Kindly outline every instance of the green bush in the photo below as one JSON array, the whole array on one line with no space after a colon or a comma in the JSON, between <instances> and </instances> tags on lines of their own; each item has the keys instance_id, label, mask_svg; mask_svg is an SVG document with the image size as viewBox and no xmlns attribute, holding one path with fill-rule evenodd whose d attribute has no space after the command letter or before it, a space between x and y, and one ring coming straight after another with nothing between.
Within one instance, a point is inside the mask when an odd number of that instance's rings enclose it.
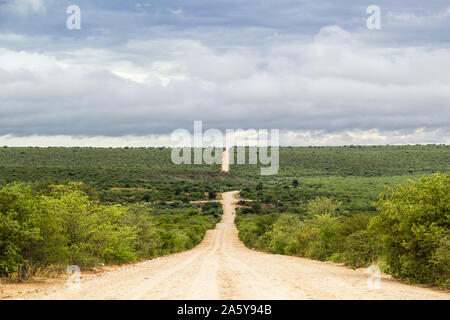
<instances>
[{"instance_id":1,"label":"green bush","mask_svg":"<svg viewBox=\"0 0 450 320\"><path fill-rule=\"evenodd\" d=\"M270 237L264 235L271 229L273 224L279 216L274 214L264 215L246 214L244 215L238 215L235 220L236 225L239 230L239 237L242 242L247 246L251 248L266 249L269 245Z\"/></svg>"},{"instance_id":2,"label":"green bush","mask_svg":"<svg viewBox=\"0 0 450 320\"><path fill-rule=\"evenodd\" d=\"M345 243L345 249L341 257L342 261L354 268L367 267L374 262L380 256L381 250L381 244L378 237L373 233L366 230L359 230L349 235Z\"/></svg>"},{"instance_id":3,"label":"green bush","mask_svg":"<svg viewBox=\"0 0 450 320\"><path fill-rule=\"evenodd\" d=\"M301 223L302 223L297 216L290 214L282 214L273 225L272 229L268 235L271 238L268 250L271 252L291 255L296 254L297 250L297 244L295 234Z\"/></svg>"},{"instance_id":4,"label":"green bush","mask_svg":"<svg viewBox=\"0 0 450 320\"><path fill-rule=\"evenodd\" d=\"M407 187L400 186L389 190L389 194L382 195L378 203L378 207L381 212L371 223L371 230L379 234L383 247L383 253L390 270L395 277L403 278L415 283L430 283L440 285L448 284L448 241L450 222L450 199L448 193L450 189L450 174L445 174L436 174L429 177L423 177L417 182L410 181Z\"/></svg>"},{"instance_id":5,"label":"green bush","mask_svg":"<svg viewBox=\"0 0 450 320\"><path fill-rule=\"evenodd\" d=\"M41 196L41 211L57 220L62 228L61 232L65 237L68 254L67 263L78 265L82 267L91 267L100 262L111 263L121 263L136 260L134 242L137 236L134 228L122 224L122 216L128 214L128 209L117 205L113 206L106 206L90 200L88 195L79 189L80 184L72 183L68 185L52 186L51 194Z\"/></svg>"},{"instance_id":6,"label":"green bush","mask_svg":"<svg viewBox=\"0 0 450 320\"><path fill-rule=\"evenodd\" d=\"M20 271L20 276L25 276L29 269L48 266L50 264L58 262L66 257L66 253L64 243L64 237L61 233L62 229L54 217L41 211L41 199L33 194L29 186L21 185L11 185L0 190L0 274L4 276L14 272Z\"/></svg>"},{"instance_id":7,"label":"green bush","mask_svg":"<svg viewBox=\"0 0 450 320\"><path fill-rule=\"evenodd\" d=\"M342 243L339 232L339 225L336 218L333 217L329 214L323 214L325 215L316 216L310 223L310 228L314 228L316 230L316 236L315 241L311 242L307 250L306 255L307 257L323 261L328 260L332 254L338 251L336 247Z\"/></svg>"},{"instance_id":8,"label":"green bush","mask_svg":"<svg viewBox=\"0 0 450 320\"><path fill-rule=\"evenodd\" d=\"M148 205L140 203L142 204L134 204L127 213L127 214L121 217L122 221L124 225L136 228L136 234L137 236L134 243L134 247L138 258L147 258L159 255L160 249L163 245L163 241L159 235L159 231L156 226L156 223L148 211L149 210Z\"/></svg>"},{"instance_id":9,"label":"green bush","mask_svg":"<svg viewBox=\"0 0 450 320\"><path fill-rule=\"evenodd\" d=\"M331 199L324 197L319 197L309 201L307 207L308 213L313 216L326 215L334 216L340 208L342 203L340 202L336 202Z\"/></svg>"},{"instance_id":10,"label":"green bush","mask_svg":"<svg viewBox=\"0 0 450 320\"><path fill-rule=\"evenodd\" d=\"M440 284L445 288L450 288L450 232L447 231L441 238L437 247L433 254L432 262L438 269L444 271L440 274L437 274L436 278L437 278L436 282Z\"/></svg>"},{"instance_id":11,"label":"green bush","mask_svg":"<svg viewBox=\"0 0 450 320\"><path fill-rule=\"evenodd\" d=\"M70 183L66 185L51 185L37 191L25 185L15 185L7 186L0 190L0 276L6 276L17 272L20 278L37 270L51 265L63 267L72 264L86 269L100 263L119 264L170 253L190 249L201 241L207 229L213 228L220 218L222 212L217 204L205 204L202 211L197 207L187 204L182 204L169 208L157 208L143 203L128 206L114 205L105 205L91 199L92 193L88 195L84 192L85 188L79 183Z\"/></svg>"}]
</instances>

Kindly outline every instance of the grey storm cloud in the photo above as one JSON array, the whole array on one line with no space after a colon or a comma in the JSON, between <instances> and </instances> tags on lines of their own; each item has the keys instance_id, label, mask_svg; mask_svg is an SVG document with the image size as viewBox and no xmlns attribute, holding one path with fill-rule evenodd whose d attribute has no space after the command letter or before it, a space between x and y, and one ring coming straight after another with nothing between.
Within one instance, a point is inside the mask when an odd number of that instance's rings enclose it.
<instances>
[{"instance_id":1,"label":"grey storm cloud","mask_svg":"<svg viewBox=\"0 0 450 320\"><path fill-rule=\"evenodd\" d=\"M208 5L197 0L185 4L181 1L112 1L81 2L83 27L78 33L64 29L65 7L70 2L45 0L26 0L19 2L11 0L1 2L0 25L0 136L69 136L108 137L166 135L178 128L192 128L193 120L202 120L205 128L277 128L298 134L285 135L285 139L295 144L296 139L305 139L304 131L318 141L330 141L335 133L346 132L342 141L348 141L348 132L359 132L359 141L365 142L362 132L379 132L394 143L415 132L419 141L448 142L450 111L450 74L445 72L450 60L448 33L443 30L449 25L450 7L438 1L426 11L415 9L419 2L409 1L394 7L386 1L381 1L383 28L378 32L365 29L366 9L352 0L344 7L335 2L293 1L216 1ZM402 34L406 24L421 37L411 40L411 34ZM42 18L50 23L42 25Z\"/></svg>"}]
</instances>

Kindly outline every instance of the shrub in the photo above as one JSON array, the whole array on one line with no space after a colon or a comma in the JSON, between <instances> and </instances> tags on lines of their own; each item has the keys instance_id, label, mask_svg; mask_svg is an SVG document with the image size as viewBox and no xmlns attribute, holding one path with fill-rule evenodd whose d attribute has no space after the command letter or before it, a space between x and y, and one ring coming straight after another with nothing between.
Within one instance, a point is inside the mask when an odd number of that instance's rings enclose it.
<instances>
[{"instance_id":1,"label":"shrub","mask_svg":"<svg viewBox=\"0 0 450 320\"><path fill-rule=\"evenodd\" d=\"M333 217L329 214L325 214L314 217L309 223L309 228L314 230L314 239L309 245L305 256L315 259L319 260L324 261L330 258L333 253L338 251L334 248L342 242L339 238L339 225L336 218Z\"/></svg>"},{"instance_id":2,"label":"shrub","mask_svg":"<svg viewBox=\"0 0 450 320\"><path fill-rule=\"evenodd\" d=\"M88 196L78 188L79 184L72 183L66 186L53 186L51 194L42 196L41 210L48 215L51 215L58 219L62 229L62 233L66 238L68 254L68 259L67 263L78 265L81 267L90 267L100 262L113 263L121 263L135 260L135 250L133 242L136 237L136 230L128 226L121 225L121 217L127 214L127 209L120 206L106 206L90 200Z\"/></svg>"},{"instance_id":3,"label":"shrub","mask_svg":"<svg viewBox=\"0 0 450 320\"><path fill-rule=\"evenodd\" d=\"M448 195L450 188L450 174L436 174L429 177L424 177L415 183L410 181L407 187L399 186L394 189L389 189L390 194L381 195L377 206L382 213L371 222L371 229L379 234L383 247L383 254L391 271L394 276L404 278L412 282L445 285L448 281L448 232L450 225L450 199Z\"/></svg>"},{"instance_id":4,"label":"shrub","mask_svg":"<svg viewBox=\"0 0 450 320\"><path fill-rule=\"evenodd\" d=\"M278 219L273 225L273 227L270 233L271 239L269 247L269 251L276 253L294 255L297 251L297 246L296 242L295 231L298 229L301 222L297 216L290 214L282 214Z\"/></svg>"},{"instance_id":5,"label":"shrub","mask_svg":"<svg viewBox=\"0 0 450 320\"><path fill-rule=\"evenodd\" d=\"M308 203L307 210L308 208L308 213L313 216L324 215L330 215L334 216L339 209L341 205L341 202L336 202L331 199L324 197L319 197L317 198L309 201Z\"/></svg>"},{"instance_id":6,"label":"shrub","mask_svg":"<svg viewBox=\"0 0 450 320\"><path fill-rule=\"evenodd\" d=\"M381 244L377 236L367 230L359 230L349 235L345 243L345 249L341 257L344 262L354 268L367 267L378 258L381 252Z\"/></svg>"},{"instance_id":7,"label":"shrub","mask_svg":"<svg viewBox=\"0 0 450 320\"><path fill-rule=\"evenodd\" d=\"M40 211L41 204L40 199L33 194L30 187L21 184L4 187L0 192L0 275L4 276L14 272L20 271L20 276L25 277L32 267L44 267L52 263L58 262L66 256L64 239L56 218Z\"/></svg>"},{"instance_id":8,"label":"shrub","mask_svg":"<svg viewBox=\"0 0 450 320\"><path fill-rule=\"evenodd\" d=\"M169 253L190 249L201 241L207 229L213 228L218 221L222 212L218 203L204 204L202 213L196 206L184 204L171 205L166 208L152 207L146 203L134 204L126 207L119 205L105 205L93 200L83 191L84 187L79 183L70 183L66 185L51 185L37 191L25 185L14 185L5 187L0 190L0 276L6 276L16 272L23 277L39 268L44 268L51 265L64 267L72 263L86 269L99 263L118 264Z\"/></svg>"}]
</instances>

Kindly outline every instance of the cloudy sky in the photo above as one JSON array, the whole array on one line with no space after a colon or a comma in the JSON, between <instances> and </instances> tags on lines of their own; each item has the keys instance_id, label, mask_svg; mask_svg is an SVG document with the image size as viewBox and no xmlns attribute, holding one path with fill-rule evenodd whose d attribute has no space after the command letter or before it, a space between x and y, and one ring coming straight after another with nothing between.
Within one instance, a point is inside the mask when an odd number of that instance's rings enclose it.
<instances>
[{"instance_id":1,"label":"cloudy sky","mask_svg":"<svg viewBox=\"0 0 450 320\"><path fill-rule=\"evenodd\" d=\"M282 145L333 145L421 143L450 143L450 2L438 0L366 1L296 0L135 0L0 0L0 145L19 146L77 145L108 146L150 146L171 145L170 133L179 128L192 129L194 120L202 120L204 129L280 129ZM66 8L73 3L81 8L81 30L68 30ZM381 7L381 30L369 30L366 25L368 6L373 4Z\"/></svg>"}]
</instances>

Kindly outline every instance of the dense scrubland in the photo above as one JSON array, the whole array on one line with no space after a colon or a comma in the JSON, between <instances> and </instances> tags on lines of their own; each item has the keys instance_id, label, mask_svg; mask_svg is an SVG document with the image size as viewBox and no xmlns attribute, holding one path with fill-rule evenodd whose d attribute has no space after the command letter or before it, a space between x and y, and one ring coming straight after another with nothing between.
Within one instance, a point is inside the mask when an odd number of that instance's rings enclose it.
<instances>
[{"instance_id":1,"label":"dense scrubland","mask_svg":"<svg viewBox=\"0 0 450 320\"><path fill-rule=\"evenodd\" d=\"M126 205L105 205L87 195L81 183L70 183L66 185L51 185L42 191L35 191L27 185L17 184L4 187L0 192L0 276L6 276L17 273L18 277L23 278L31 274L44 271L49 267L58 270L63 270L69 265L77 265L82 268L87 268L102 264L119 264L181 251L192 248L202 240L207 229L213 228L220 218L222 212L219 203L189 204L172 203L168 204L161 203L154 205L145 203Z\"/></svg>"},{"instance_id":2,"label":"dense scrubland","mask_svg":"<svg viewBox=\"0 0 450 320\"><path fill-rule=\"evenodd\" d=\"M276 176L259 176L259 165L232 165L229 173L219 173L220 165L173 165L170 159L171 149L165 148L0 148L0 230L0 272L5 276L25 276L39 270L59 268L72 264L89 267L102 263L122 263L188 249L200 242L206 230L215 226L221 212L218 203L193 204L188 201L215 199L220 191L241 190L241 201L236 220L241 240L249 247L270 252L341 262L356 268L376 263L386 272L411 282L449 286L450 245L449 234L449 185L450 145L419 145L412 146L280 147L280 170Z\"/></svg>"},{"instance_id":3,"label":"dense scrubland","mask_svg":"<svg viewBox=\"0 0 450 320\"><path fill-rule=\"evenodd\" d=\"M259 176L259 165L232 165L230 174L220 174L220 165L174 165L171 161L171 149L167 148L0 148L0 186L18 181L36 185L63 184L69 181L82 181L96 189L102 201L121 203L126 202L169 200L193 200L208 199L208 192L218 192L255 185L259 182L268 183L284 180L296 179L302 181L307 177L376 177L386 176L385 182L392 176L429 174L448 170L450 147L445 145L424 145L426 146L316 147L281 147L280 152L280 170L276 176L263 177Z\"/></svg>"}]
</instances>

